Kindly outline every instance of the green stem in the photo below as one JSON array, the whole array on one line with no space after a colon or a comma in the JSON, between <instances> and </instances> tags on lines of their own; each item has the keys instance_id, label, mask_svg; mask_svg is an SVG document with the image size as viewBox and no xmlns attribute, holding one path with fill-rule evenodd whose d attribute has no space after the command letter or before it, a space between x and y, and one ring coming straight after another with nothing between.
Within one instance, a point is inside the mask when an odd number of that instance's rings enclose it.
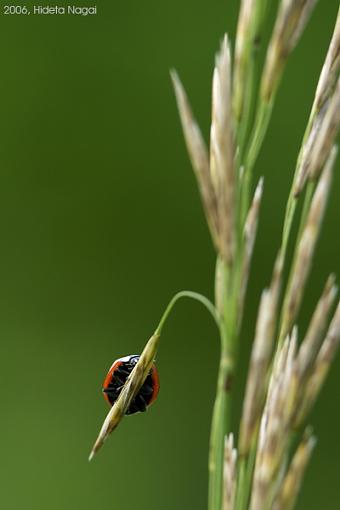
<instances>
[{"instance_id":1,"label":"green stem","mask_svg":"<svg viewBox=\"0 0 340 510\"><path fill-rule=\"evenodd\" d=\"M252 447L248 457L246 476L245 487L246 496L244 500L244 501L245 506L241 508L244 510L247 508L250 501L252 486L254 470L255 466L257 449L257 441L255 441Z\"/></svg>"},{"instance_id":2,"label":"green stem","mask_svg":"<svg viewBox=\"0 0 340 510\"><path fill-rule=\"evenodd\" d=\"M225 437L230 432L231 414L231 395L232 383L235 367L235 339L237 324L237 315L235 312L237 305L237 293L235 289L235 272L236 266L232 267L226 264L218 258L216 268L215 298L220 320L221 352L215 401L213 411L210 441L209 462L209 487L208 510L221 510L222 506L223 492L223 479L224 451Z\"/></svg>"},{"instance_id":3,"label":"green stem","mask_svg":"<svg viewBox=\"0 0 340 510\"><path fill-rule=\"evenodd\" d=\"M242 225L244 222L249 208L252 183L252 176L253 168L257 158L265 136L271 116L273 106L273 102L264 102L263 99L260 103L257 113L252 134L250 138L249 147L246 153L243 180L241 204L241 213Z\"/></svg>"},{"instance_id":4,"label":"green stem","mask_svg":"<svg viewBox=\"0 0 340 510\"><path fill-rule=\"evenodd\" d=\"M239 156L241 163L243 160L244 147L250 121L252 106L253 95L255 79L255 68L254 61L252 58L249 63L248 77L247 81L245 85L245 93L244 102L243 121L239 123L238 136Z\"/></svg>"},{"instance_id":5,"label":"green stem","mask_svg":"<svg viewBox=\"0 0 340 510\"><path fill-rule=\"evenodd\" d=\"M239 461L238 473L237 480L236 506L236 510L243 510L244 508L245 501L247 492L246 481L246 458L242 457Z\"/></svg>"},{"instance_id":6,"label":"green stem","mask_svg":"<svg viewBox=\"0 0 340 510\"><path fill-rule=\"evenodd\" d=\"M224 337L224 329L222 326L221 331L222 346L217 385L216 397L214 405L211 430L209 458L209 487L208 510L221 510L222 506L224 445L225 437L230 428L231 408L231 399L230 386L234 369L233 358L226 345L226 340Z\"/></svg>"},{"instance_id":7,"label":"green stem","mask_svg":"<svg viewBox=\"0 0 340 510\"><path fill-rule=\"evenodd\" d=\"M163 314L157 327L155 333L160 335L163 327L177 301L184 297L193 299L203 304L212 316L220 331L221 339L221 353L217 385L217 389L212 421L210 442L209 465L209 510L221 510L222 499L223 464L224 448L224 440L226 433L229 429L230 419L230 387L232 376L234 370L233 361L233 357L230 351L230 343L227 338L227 331L225 318L224 316L219 319L218 313L213 303L201 294L190 291L181 291L172 298Z\"/></svg>"},{"instance_id":8,"label":"green stem","mask_svg":"<svg viewBox=\"0 0 340 510\"><path fill-rule=\"evenodd\" d=\"M252 13L246 31L242 23L242 29L239 21L238 29L242 31L236 37L243 41L243 48L241 54L238 55L239 60L236 59L234 73L233 106L236 123L236 129L238 140L240 162L243 163L243 152L253 111L253 105L256 88L255 72L257 71L258 57L261 40L262 39L263 25L266 14L268 0L258 0L254 3ZM242 16L242 10L239 15Z\"/></svg>"},{"instance_id":9,"label":"green stem","mask_svg":"<svg viewBox=\"0 0 340 510\"><path fill-rule=\"evenodd\" d=\"M201 294L195 292L189 291L180 291L172 298L163 314L159 323L156 329L155 333L160 335L163 327L171 312L174 306L178 300L184 297L190 298L199 302L203 304L210 313L219 328L220 328L219 320L217 314L216 308L210 300Z\"/></svg>"},{"instance_id":10,"label":"green stem","mask_svg":"<svg viewBox=\"0 0 340 510\"><path fill-rule=\"evenodd\" d=\"M230 409L229 401L230 397L228 390L228 381L230 381L230 375L233 370L232 359L226 347L227 343L225 336L225 328L219 318L218 313L214 305L204 296L195 292L189 291L180 291L172 298L163 314L155 332L156 334L160 335L163 327L177 301L184 297L193 299L203 304L212 316L220 331L222 348L217 385L217 393L214 406L211 430L209 464L209 510L221 510L222 500L222 479L223 469L224 439L229 422L228 410Z\"/></svg>"},{"instance_id":11,"label":"green stem","mask_svg":"<svg viewBox=\"0 0 340 510\"><path fill-rule=\"evenodd\" d=\"M310 209L311 202L315 188L315 182L309 181L307 185L298 231L295 242L293 258L290 271L288 277L285 295L286 297L289 292L293 274L295 269L295 264L299 243L306 221L307 216ZM293 186L289 198L293 196L291 204L288 201L283 231L282 244L282 253L285 258L294 215L296 208L296 200L292 194ZM285 314L286 304L284 299L280 318L279 337L278 345L281 345L285 336L290 328L290 325L283 322Z\"/></svg>"},{"instance_id":12,"label":"green stem","mask_svg":"<svg viewBox=\"0 0 340 510\"><path fill-rule=\"evenodd\" d=\"M293 185L290 192L287 203L284 222L283 232L282 237L281 250L282 260L285 262L288 245L290 235L292 227L294 217L297 203L297 198L293 195L294 180Z\"/></svg>"},{"instance_id":13,"label":"green stem","mask_svg":"<svg viewBox=\"0 0 340 510\"><path fill-rule=\"evenodd\" d=\"M253 478L254 469L255 465L257 449L257 441L255 440L252 445L250 451L246 456L240 457L239 462L238 478L237 493L236 506L236 510L246 510L250 502L251 493Z\"/></svg>"},{"instance_id":14,"label":"green stem","mask_svg":"<svg viewBox=\"0 0 340 510\"><path fill-rule=\"evenodd\" d=\"M297 197L294 196L293 191L293 185L292 187L289 196L286 209L282 238L281 249L281 254L284 261L286 256L288 246L289 238L291 233L292 225L296 209L297 203ZM296 247L301 235L302 231L306 221L306 217L308 213L315 186L314 182L308 182L300 222L298 233L296 241Z\"/></svg>"}]
</instances>

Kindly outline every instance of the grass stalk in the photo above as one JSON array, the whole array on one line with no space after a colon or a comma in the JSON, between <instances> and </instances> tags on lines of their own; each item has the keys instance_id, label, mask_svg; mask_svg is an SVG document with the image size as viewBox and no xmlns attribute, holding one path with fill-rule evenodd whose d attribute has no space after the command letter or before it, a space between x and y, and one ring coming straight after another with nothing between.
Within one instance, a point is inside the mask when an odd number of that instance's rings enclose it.
<instances>
[{"instance_id":1,"label":"grass stalk","mask_svg":"<svg viewBox=\"0 0 340 510\"><path fill-rule=\"evenodd\" d=\"M232 402L231 395L235 366L235 356L233 339L235 332L236 322L232 310L235 310L236 304L233 295L233 288L231 280L230 267L224 263L222 259L218 257L216 268L215 289L216 303L216 307L219 311L221 346L220 359L218 372L216 392L212 420L209 453L209 472L208 505L209 510L221 510L223 495L223 476L224 446L225 438L230 431L231 425Z\"/></svg>"},{"instance_id":2,"label":"grass stalk","mask_svg":"<svg viewBox=\"0 0 340 510\"><path fill-rule=\"evenodd\" d=\"M180 79L174 70L171 74L185 140L217 258L215 274L215 304L199 293L188 291L178 292L168 304L153 335L148 342L105 421L91 455L95 453L118 424L145 381L156 353L163 327L178 300L188 298L198 301L210 312L218 328L220 337L220 357L211 426L209 464L208 510L292 510L316 439L307 431L296 451L291 452L295 429L302 426L321 388L340 343L340 303L332 314L337 290L333 274L329 277L311 319L306 335L299 344L297 324L305 293L332 180L332 173L337 150L334 144L340 123L340 18L339 14L320 78L299 154L285 212L281 243L270 284L261 295L236 447L231 429L234 375L236 370L244 308L256 237L263 186L262 177L253 193L253 170L266 135L273 111L280 81L289 57L296 45L317 0L281 0L267 50L258 92L255 87L256 51L261 35L268 0L241 0L234 56L226 34L216 56L212 92L212 114L209 148L203 137ZM299 196L303 191L304 198L298 233L293 244L291 240ZM283 276L290 247L294 256L285 283ZM256 111L253 119L253 105L256 99Z\"/></svg>"},{"instance_id":3,"label":"grass stalk","mask_svg":"<svg viewBox=\"0 0 340 510\"><path fill-rule=\"evenodd\" d=\"M209 476L208 499L208 510L220 510L222 506L223 482L224 448L224 444L225 438L230 429L231 411L231 396L229 383L232 379L234 371L233 359L227 349L222 345L218 376L216 393L212 419L209 453Z\"/></svg>"}]
</instances>

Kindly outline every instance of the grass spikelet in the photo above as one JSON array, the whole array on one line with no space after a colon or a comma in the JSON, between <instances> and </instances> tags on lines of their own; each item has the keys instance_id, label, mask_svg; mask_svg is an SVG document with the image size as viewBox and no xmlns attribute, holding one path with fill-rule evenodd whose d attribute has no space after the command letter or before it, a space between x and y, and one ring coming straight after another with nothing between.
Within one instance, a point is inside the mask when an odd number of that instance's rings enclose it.
<instances>
[{"instance_id":1,"label":"grass spikelet","mask_svg":"<svg viewBox=\"0 0 340 510\"><path fill-rule=\"evenodd\" d=\"M275 499L272 509L275 510L290 510L294 507L301 485L304 474L312 453L316 444L316 440L315 436L312 436L310 430L307 429L302 440L297 449L294 455L290 465L281 486L280 490Z\"/></svg>"},{"instance_id":2,"label":"grass spikelet","mask_svg":"<svg viewBox=\"0 0 340 510\"><path fill-rule=\"evenodd\" d=\"M289 56L295 47L302 33L317 0L283 0L280 3L275 25L268 49L261 85L261 92L262 96L266 102L270 102L275 92L282 73L283 67Z\"/></svg>"},{"instance_id":3,"label":"grass spikelet","mask_svg":"<svg viewBox=\"0 0 340 510\"><path fill-rule=\"evenodd\" d=\"M184 89L176 72L172 70L171 75L174 87L184 135L188 151L196 177L202 200L203 205L213 241L217 249L219 249L219 230L218 219L217 200L211 178L210 173L209 158L207 148L198 125L193 116L191 108Z\"/></svg>"},{"instance_id":4,"label":"grass spikelet","mask_svg":"<svg viewBox=\"0 0 340 510\"><path fill-rule=\"evenodd\" d=\"M337 100L336 98L330 103L330 99L334 94L340 68L340 11L339 9L336 23L333 34L319 79L307 127L304 136L303 142L298 159L296 173L294 180L294 196L297 197L301 192L308 176L315 176L319 170L326 156L327 150L332 145L335 133L338 129L339 120L335 109ZM315 155L314 158L314 166L310 171L311 161L311 153L317 139L319 139L319 146L323 144L326 148L320 162L315 162ZM327 131L331 135L327 141ZM329 117L325 121L325 116ZM320 151L319 147L316 151Z\"/></svg>"},{"instance_id":5,"label":"grass spikelet","mask_svg":"<svg viewBox=\"0 0 340 510\"><path fill-rule=\"evenodd\" d=\"M287 334L292 326L299 311L302 300L307 279L311 266L316 244L328 197L331 182L333 166L336 154L333 150L327 161L320 180L316 189L301 237L298 243L295 261L292 270L292 277L286 295L283 307L281 338Z\"/></svg>"},{"instance_id":6,"label":"grass spikelet","mask_svg":"<svg viewBox=\"0 0 340 510\"><path fill-rule=\"evenodd\" d=\"M261 78L259 95L255 119L245 155L245 189L243 195L243 212L248 207L249 195L249 187L252 177L252 170L255 163L264 139L270 120L277 91L285 65L289 56L295 47L307 23L316 1L317 0L281 0L279 6L275 24L267 51L265 63Z\"/></svg>"},{"instance_id":7,"label":"grass spikelet","mask_svg":"<svg viewBox=\"0 0 340 510\"><path fill-rule=\"evenodd\" d=\"M307 139L302 148L294 189L294 195L297 196L300 194L307 179L313 180L318 177L328 155L334 142L339 129L340 121L340 81L338 81L333 94L313 121L311 130Z\"/></svg>"},{"instance_id":8,"label":"grass spikelet","mask_svg":"<svg viewBox=\"0 0 340 510\"><path fill-rule=\"evenodd\" d=\"M336 353L339 347L340 337L340 303L339 303L319 352L317 356L310 375L305 386L303 397L295 419L295 428L299 427L303 422L314 404L316 399L318 396L330 369L331 364Z\"/></svg>"},{"instance_id":9,"label":"grass spikelet","mask_svg":"<svg viewBox=\"0 0 340 510\"><path fill-rule=\"evenodd\" d=\"M225 438L224 461L224 469L223 473L224 479L223 507L223 510L234 510L236 488L237 466L237 451L234 447L234 438L232 433L227 437Z\"/></svg>"},{"instance_id":10,"label":"grass spikelet","mask_svg":"<svg viewBox=\"0 0 340 510\"><path fill-rule=\"evenodd\" d=\"M246 220L243 233L245 247L243 263L241 274L241 282L239 302L239 309L238 314L240 323L242 321L244 304L247 287L249 278L251 262L256 238L258 223L260 208L263 192L263 178L261 178L255 190L252 203L249 210Z\"/></svg>"},{"instance_id":11,"label":"grass spikelet","mask_svg":"<svg viewBox=\"0 0 340 510\"><path fill-rule=\"evenodd\" d=\"M249 111L253 84L254 64L254 56L260 43L263 20L266 12L267 0L242 0L238 19L236 43L234 61L233 100L233 111L237 125L239 126L246 122ZM244 136L247 126L247 124L242 131ZM241 145L243 140L239 140Z\"/></svg>"},{"instance_id":12,"label":"grass spikelet","mask_svg":"<svg viewBox=\"0 0 340 510\"><path fill-rule=\"evenodd\" d=\"M328 106L320 124L318 134L315 138L313 146L310 155L310 167L308 173L309 180L316 179L319 175L322 168L334 142L339 129L340 121L340 80L339 78L333 94L329 100Z\"/></svg>"},{"instance_id":13,"label":"grass spikelet","mask_svg":"<svg viewBox=\"0 0 340 510\"><path fill-rule=\"evenodd\" d=\"M325 288L313 315L305 337L300 347L297 361L300 381L303 382L310 371L323 339L323 335L327 324L331 308L335 300L337 293L337 288L334 284L335 280L335 276L331 274L326 283Z\"/></svg>"},{"instance_id":14,"label":"grass spikelet","mask_svg":"<svg viewBox=\"0 0 340 510\"><path fill-rule=\"evenodd\" d=\"M211 170L213 175L213 179L216 183L216 191L218 204L219 232L220 237L219 241L220 251L223 260L230 265L234 259L235 241L235 171L234 161L235 155L233 122L231 104L231 62L229 41L226 35L221 45L220 51L217 55L213 78L212 105L212 116L210 150L211 154Z\"/></svg>"},{"instance_id":15,"label":"grass spikelet","mask_svg":"<svg viewBox=\"0 0 340 510\"><path fill-rule=\"evenodd\" d=\"M297 384L294 360L296 352L296 332L294 331L291 337L287 337L278 353L276 363L272 373L266 403L261 422L251 498L250 510L260 510L270 507L276 491L281 468L284 464L284 458L290 435L290 424L296 396Z\"/></svg>"},{"instance_id":16,"label":"grass spikelet","mask_svg":"<svg viewBox=\"0 0 340 510\"><path fill-rule=\"evenodd\" d=\"M313 105L312 111L315 115L320 111L328 99L332 94L338 77L340 66L340 8L339 8L336 22L333 34L322 70L320 76L315 95L315 99Z\"/></svg>"},{"instance_id":17,"label":"grass spikelet","mask_svg":"<svg viewBox=\"0 0 340 510\"><path fill-rule=\"evenodd\" d=\"M260 417L266 389L266 383L267 373L272 355L274 337L277 315L277 308L281 284L282 260L279 256L274 269L271 286L262 293L257 320L256 331L252 352L245 396L244 400L240 434L240 454L245 456L249 452L253 439L254 434Z\"/></svg>"}]
</instances>

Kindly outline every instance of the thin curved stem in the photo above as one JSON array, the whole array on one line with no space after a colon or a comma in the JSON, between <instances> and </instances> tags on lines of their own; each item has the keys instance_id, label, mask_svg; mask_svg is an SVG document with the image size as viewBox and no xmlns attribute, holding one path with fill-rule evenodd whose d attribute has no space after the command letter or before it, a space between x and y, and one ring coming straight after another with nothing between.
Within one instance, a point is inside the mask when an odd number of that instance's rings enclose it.
<instances>
[{"instance_id":1,"label":"thin curved stem","mask_svg":"<svg viewBox=\"0 0 340 510\"><path fill-rule=\"evenodd\" d=\"M181 291L174 295L164 312L158 325L155 332L157 334L161 334L162 329L172 310L174 306L178 300L184 297L190 298L199 302L203 304L212 316L219 329L220 329L219 319L218 318L217 311L213 303L207 298L203 295L192 291L188 291L184 290L186 291Z\"/></svg>"},{"instance_id":2,"label":"thin curved stem","mask_svg":"<svg viewBox=\"0 0 340 510\"><path fill-rule=\"evenodd\" d=\"M217 386L217 392L214 406L210 439L209 468L209 502L208 506L209 510L220 510L222 499L223 446L225 436L229 426L230 414L230 402L231 396L229 390L229 386L233 371L233 359L229 350L228 340L226 336L225 318L224 315L220 317L218 311L212 302L204 296L198 293L190 291L181 291L174 296L169 303L162 316L155 333L156 335L160 335L163 327L177 301L184 297L190 298L202 303L212 316L219 330L221 341L221 354Z\"/></svg>"}]
</instances>

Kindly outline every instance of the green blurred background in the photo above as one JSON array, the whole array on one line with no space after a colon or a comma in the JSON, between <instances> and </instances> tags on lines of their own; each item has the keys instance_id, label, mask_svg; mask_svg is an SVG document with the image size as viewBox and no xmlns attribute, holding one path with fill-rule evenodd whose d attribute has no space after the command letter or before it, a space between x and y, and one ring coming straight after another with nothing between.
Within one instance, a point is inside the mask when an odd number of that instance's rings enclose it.
<instances>
[{"instance_id":1,"label":"green blurred background","mask_svg":"<svg viewBox=\"0 0 340 510\"><path fill-rule=\"evenodd\" d=\"M101 2L96 17L1 16L0 145L0 217L1 247L0 281L1 393L1 510L154 509L205 509L207 492L207 448L218 358L218 342L213 321L199 304L182 301L165 328L158 359L161 381L160 397L147 414L126 418L91 465L87 461L88 453L108 408L101 394L101 383L112 360L122 355L140 352L172 294L183 288L212 295L214 256L184 145L169 77L169 68L175 66L183 79L204 132L208 133L211 77L214 53L225 30L234 38L238 0L174 0L170 2L128 0L124 2ZM241 347L241 366L236 383L235 421L240 407L259 294L269 278L280 235L285 202L297 154L320 69L334 25L338 0L321 1L284 77L268 135L255 171L265 175L265 193ZM339 357L311 419L319 439L298 508L338 510L340 471ZM301 322L302 330L329 271L340 273L339 206L340 178L337 174Z\"/></svg>"}]
</instances>

